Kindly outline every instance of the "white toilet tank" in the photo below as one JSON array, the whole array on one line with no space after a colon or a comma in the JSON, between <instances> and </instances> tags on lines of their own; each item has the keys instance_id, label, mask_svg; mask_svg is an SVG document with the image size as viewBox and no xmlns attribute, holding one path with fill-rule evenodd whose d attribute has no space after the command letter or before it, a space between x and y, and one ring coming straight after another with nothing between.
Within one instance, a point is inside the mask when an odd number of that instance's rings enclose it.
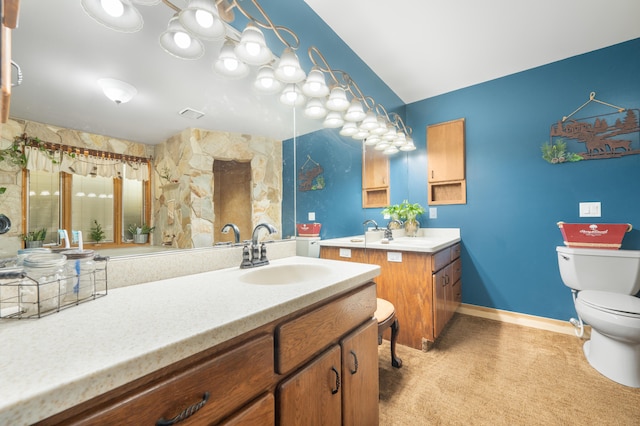
<instances>
[{"instance_id":1,"label":"white toilet tank","mask_svg":"<svg viewBox=\"0 0 640 426\"><path fill-rule=\"evenodd\" d=\"M598 290L633 295L637 294L640 289L640 250L618 250L596 249L574 248L558 246L556 250L561 277L565 285L576 290Z\"/></svg>"}]
</instances>

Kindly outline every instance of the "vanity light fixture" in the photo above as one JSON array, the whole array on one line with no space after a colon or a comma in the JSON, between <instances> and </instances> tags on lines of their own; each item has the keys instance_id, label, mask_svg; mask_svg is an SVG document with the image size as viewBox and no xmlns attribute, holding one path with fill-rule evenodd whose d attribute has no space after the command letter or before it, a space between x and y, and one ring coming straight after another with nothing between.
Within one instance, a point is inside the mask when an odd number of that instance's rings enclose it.
<instances>
[{"instance_id":1,"label":"vanity light fixture","mask_svg":"<svg viewBox=\"0 0 640 426\"><path fill-rule=\"evenodd\" d=\"M98 82L106 96L111 100L117 104L126 103L130 101L137 93L137 89L133 86L125 82L111 78L103 78L98 80Z\"/></svg>"},{"instance_id":2,"label":"vanity light fixture","mask_svg":"<svg viewBox=\"0 0 640 426\"><path fill-rule=\"evenodd\" d=\"M249 66L237 58L235 51L235 45L233 41L227 40L223 45L217 60L214 64L213 69L219 74L227 78L238 79L242 78L248 75L250 71Z\"/></svg>"},{"instance_id":3,"label":"vanity light fixture","mask_svg":"<svg viewBox=\"0 0 640 426\"><path fill-rule=\"evenodd\" d=\"M327 111L321 99L317 98L311 98L307 103L304 111L304 115L309 118L316 119L322 119L327 115Z\"/></svg>"},{"instance_id":4,"label":"vanity light fixture","mask_svg":"<svg viewBox=\"0 0 640 426\"><path fill-rule=\"evenodd\" d=\"M271 65L263 65L259 70L256 78L254 82L254 87L259 93L266 94L273 94L279 92L282 88L283 84L275 78L274 71Z\"/></svg>"},{"instance_id":5,"label":"vanity light fixture","mask_svg":"<svg viewBox=\"0 0 640 426\"><path fill-rule=\"evenodd\" d=\"M266 45L263 33L256 25L249 23L242 33L239 43L236 45L235 50L237 57L248 65L253 65L255 66L264 65L272 61L273 57L271 51Z\"/></svg>"},{"instance_id":6,"label":"vanity light fixture","mask_svg":"<svg viewBox=\"0 0 640 426\"><path fill-rule=\"evenodd\" d=\"M170 19L166 30L160 36L159 41L162 48L170 54L181 59L195 60L203 56L204 52L204 47L201 41L197 38L192 37L183 26L180 22L177 14Z\"/></svg>"},{"instance_id":7,"label":"vanity light fixture","mask_svg":"<svg viewBox=\"0 0 640 426\"><path fill-rule=\"evenodd\" d=\"M295 84L291 83L286 85L282 92L279 99L282 104L289 106L299 106L305 103L305 97L302 92L300 88Z\"/></svg>"},{"instance_id":8,"label":"vanity light fixture","mask_svg":"<svg viewBox=\"0 0 640 426\"><path fill-rule=\"evenodd\" d=\"M343 126L345 122L340 112L336 111L329 111L326 116L323 122L323 128L337 128Z\"/></svg>"},{"instance_id":9,"label":"vanity light fixture","mask_svg":"<svg viewBox=\"0 0 640 426\"><path fill-rule=\"evenodd\" d=\"M187 5L183 8L178 7L173 0L81 0L81 4L86 13L101 24L116 31L129 32L139 31L143 25L142 17L136 6L152 6L161 3L175 11L174 15L170 18L166 29L160 36L160 46L176 58L194 60L203 57L205 47L202 40L225 40L218 56L213 65L213 71L226 78L238 79L248 76L251 66L260 67L253 83L254 90L262 94L279 94L280 103L293 107L302 106L309 99L303 111L306 117L323 120L323 128L341 128L340 134L351 137L388 154L417 149L411 137L412 129L406 126L398 114L388 112L371 97L364 95L354 80L344 71L331 68L322 54L314 45L307 50L313 67L308 76L301 67L296 52L300 44L299 38L291 29L273 23L257 0L181 0ZM275 57L265 41L262 29L269 29L285 47L280 58ZM126 103L136 92L132 85L133 95L124 96L131 89L124 90L121 83L119 89L105 88L105 94L116 103ZM228 24L234 20L234 10L238 10L249 21L241 34ZM261 15L259 20L249 12L247 5L252 7ZM331 80L328 87L326 77Z\"/></svg>"},{"instance_id":10,"label":"vanity light fixture","mask_svg":"<svg viewBox=\"0 0 640 426\"><path fill-rule=\"evenodd\" d=\"M282 54L274 71L276 78L284 83L298 83L305 79L306 75L300 65L299 60L292 48L286 47Z\"/></svg>"},{"instance_id":11,"label":"vanity light fixture","mask_svg":"<svg viewBox=\"0 0 640 426\"><path fill-rule=\"evenodd\" d=\"M207 40L222 40L226 34L226 26L219 14L217 6L213 2L206 0L191 0L186 8L179 12L178 16L180 22L184 29L200 39Z\"/></svg>"},{"instance_id":12,"label":"vanity light fixture","mask_svg":"<svg viewBox=\"0 0 640 426\"><path fill-rule=\"evenodd\" d=\"M81 0L81 6L88 15L99 23L113 30L130 33L139 31L143 26L143 20L139 11L132 5L130 1L114 0ZM156 4L161 1L157 0Z\"/></svg>"}]
</instances>

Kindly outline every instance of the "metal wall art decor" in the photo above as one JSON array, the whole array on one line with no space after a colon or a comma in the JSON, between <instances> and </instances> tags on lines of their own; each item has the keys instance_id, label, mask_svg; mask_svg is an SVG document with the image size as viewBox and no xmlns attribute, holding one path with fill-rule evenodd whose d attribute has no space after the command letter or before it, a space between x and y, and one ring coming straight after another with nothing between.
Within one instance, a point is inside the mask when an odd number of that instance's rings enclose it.
<instances>
[{"instance_id":1,"label":"metal wall art decor","mask_svg":"<svg viewBox=\"0 0 640 426\"><path fill-rule=\"evenodd\" d=\"M639 122L640 110L623 108L600 101L595 98L595 93L591 92L589 100L569 115L551 126L550 133L550 141L542 146L543 158L551 163L619 157L629 155L640 154L640 126ZM592 101L614 108L617 112L583 118L570 118ZM574 147L584 143L584 152L567 152L567 144L568 140Z\"/></svg>"},{"instance_id":2,"label":"metal wall art decor","mask_svg":"<svg viewBox=\"0 0 640 426\"><path fill-rule=\"evenodd\" d=\"M307 154L307 160L300 169L298 176L298 187L300 191L320 190L325 188L325 184L322 166L316 162Z\"/></svg>"}]
</instances>

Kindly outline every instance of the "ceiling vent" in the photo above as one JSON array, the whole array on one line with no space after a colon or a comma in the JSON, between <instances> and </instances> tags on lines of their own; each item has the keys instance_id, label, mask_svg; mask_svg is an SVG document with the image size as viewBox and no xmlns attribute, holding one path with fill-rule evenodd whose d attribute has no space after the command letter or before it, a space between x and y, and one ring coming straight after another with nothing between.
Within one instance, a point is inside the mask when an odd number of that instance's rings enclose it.
<instances>
[{"instance_id":1,"label":"ceiling vent","mask_svg":"<svg viewBox=\"0 0 640 426\"><path fill-rule=\"evenodd\" d=\"M198 119L204 116L204 113L191 108L186 108L180 111L179 110L179 114L184 117L191 119Z\"/></svg>"}]
</instances>

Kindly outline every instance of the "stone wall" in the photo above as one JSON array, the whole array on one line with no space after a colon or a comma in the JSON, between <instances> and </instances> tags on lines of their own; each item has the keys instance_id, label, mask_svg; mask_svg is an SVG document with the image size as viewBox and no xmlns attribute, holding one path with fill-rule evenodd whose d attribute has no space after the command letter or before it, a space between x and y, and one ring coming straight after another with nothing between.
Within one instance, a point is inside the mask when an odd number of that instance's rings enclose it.
<instances>
[{"instance_id":1,"label":"stone wall","mask_svg":"<svg viewBox=\"0 0 640 426\"><path fill-rule=\"evenodd\" d=\"M262 222L268 222L279 228L281 223L282 185L282 142L257 136L224 132L208 131L197 129L187 129L155 147L154 174L154 224L160 235L156 235L163 245L181 248L207 247L213 245L215 216L213 190L214 186L213 165L214 160L237 161L247 161L251 163L251 193L249 194L252 210L251 214L253 226ZM279 239L281 235L272 235L269 239Z\"/></svg>"}]
</instances>

